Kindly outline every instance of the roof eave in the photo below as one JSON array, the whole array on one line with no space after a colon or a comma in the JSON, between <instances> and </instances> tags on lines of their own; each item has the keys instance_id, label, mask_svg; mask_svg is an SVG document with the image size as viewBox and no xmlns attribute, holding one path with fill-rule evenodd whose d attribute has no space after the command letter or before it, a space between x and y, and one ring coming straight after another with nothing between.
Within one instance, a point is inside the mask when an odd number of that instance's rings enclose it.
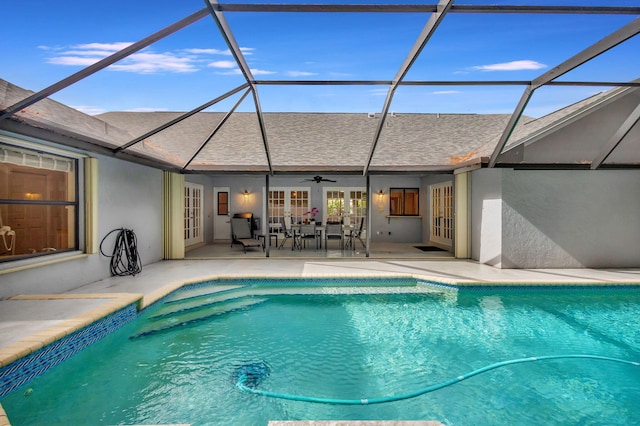
<instances>
[{"instance_id":1,"label":"roof eave","mask_svg":"<svg viewBox=\"0 0 640 426\"><path fill-rule=\"evenodd\" d=\"M158 169L170 171L178 171L181 169L177 165L170 163L134 152L120 153L116 154L110 146L106 145L105 141L88 137L88 136L69 131L43 125L39 122L26 119L18 119L14 116L0 121L0 130L4 130L21 136L44 140L59 144L67 147L94 154L98 154L123 160L139 164Z\"/></svg>"}]
</instances>

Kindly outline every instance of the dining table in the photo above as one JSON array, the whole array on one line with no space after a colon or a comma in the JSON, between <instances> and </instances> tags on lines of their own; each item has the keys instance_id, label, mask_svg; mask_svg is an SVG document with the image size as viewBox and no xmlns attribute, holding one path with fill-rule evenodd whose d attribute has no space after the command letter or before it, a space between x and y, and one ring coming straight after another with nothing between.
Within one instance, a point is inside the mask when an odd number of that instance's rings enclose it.
<instances>
[{"instance_id":1,"label":"dining table","mask_svg":"<svg viewBox=\"0 0 640 426\"><path fill-rule=\"evenodd\" d=\"M342 237L341 246L342 248L349 247L353 247L352 237L352 233L355 228L355 226L351 224L342 224ZM318 236L319 242L318 246L322 249L322 242L324 239L324 234L326 230L326 225L316 225L315 229ZM292 224L291 228L294 235L299 234L301 229L302 223ZM291 244L295 244L295 238L293 243Z\"/></svg>"}]
</instances>

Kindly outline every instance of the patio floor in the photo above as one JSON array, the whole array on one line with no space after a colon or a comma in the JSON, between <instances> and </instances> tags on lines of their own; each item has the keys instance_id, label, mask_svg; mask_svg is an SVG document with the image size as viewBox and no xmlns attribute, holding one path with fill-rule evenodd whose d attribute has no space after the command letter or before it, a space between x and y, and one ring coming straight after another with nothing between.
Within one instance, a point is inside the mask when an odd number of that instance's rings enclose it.
<instances>
[{"instance_id":1,"label":"patio floor","mask_svg":"<svg viewBox=\"0 0 640 426\"><path fill-rule=\"evenodd\" d=\"M318 250L309 246L301 250L292 250L290 239L282 249L274 246L269 247L269 258L315 259L320 258L349 259L357 258L366 259L366 253L362 244L356 242L355 250L347 249L341 250L337 241L330 241L327 250L324 246ZM454 259L453 253L435 248L426 252L416 247L428 246L421 243L401 243L371 242L369 259ZM185 259L250 258L266 258L266 252L259 248L248 248L245 253L242 246L238 244L231 246L229 242L225 242L207 245L203 245L185 252Z\"/></svg>"}]
</instances>

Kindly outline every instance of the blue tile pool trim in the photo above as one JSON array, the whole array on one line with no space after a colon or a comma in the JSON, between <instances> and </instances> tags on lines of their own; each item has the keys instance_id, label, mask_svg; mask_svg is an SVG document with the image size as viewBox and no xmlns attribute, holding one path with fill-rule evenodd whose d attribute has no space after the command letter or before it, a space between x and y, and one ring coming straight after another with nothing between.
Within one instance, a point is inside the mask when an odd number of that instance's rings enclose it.
<instances>
[{"instance_id":1,"label":"blue tile pool trim","mask_svg":"<svg viewBox=\"0 0 640 426\"><path fill-rule=\"evenodd\" d=\"M138 313L137 304L133 303L49 345L0 369L0 398L5 396L19 387L99 340L137 317Z\"/></svg>"},{"instance_id":2,"label":"blue tile pool trim","mask_svg":"<svg viewBox=\"0 0 640 426\"><path fill-rule=\"evenodd\" d=\"M612 284L610 285L598 283L592 284L500 284L464 285L450 286L460 291L477 291L481 292L500 291L530 291L534 290L557 291L577 291L581 290L586 291L597 291L628 290L636 291L640 290L640 284Z\"/></svg>"},{"instance_id":3,"label":"blue tile pool trim","mask_svg":"<svg viewBox=\"0 0 640 426\"><path fill-rule=\"evenodd\" d=\"M314 287L323 286L371 286L374 280L376 286L407 286L424 285L451 291L493 291L542 289L547 290L640 290L640 283L605 285L600 283L586 284L465 284L459 285L412 277L312 277L261 278L250 277L246 278L222 278L187 284L166 295L143 309L144 311L153 306L157 306L178 292L211 285L266 286ZM32 379L38 376L136 318L142 313L134 303L82 329L0 369L0 399Z\"/></svg>"},{"instance_id":4,"label":"blue tile pool trim","mask_svg":"<svg viewBox=\"0 0 640 426\"><path fill-rule=\"evenodd\" d=\"M196 289L208 285L267 286L317 287L328 286L371 286L373 281L375 281L375 286L412 286L416 284L416 278L412 277L401 277L395 276L393 277L311 277L307 278L293 277L280 277L258 278L253 277L241 278L223 278L195 283L191 283L181 287L176 291Z\"/></svg>"}]
</instances>

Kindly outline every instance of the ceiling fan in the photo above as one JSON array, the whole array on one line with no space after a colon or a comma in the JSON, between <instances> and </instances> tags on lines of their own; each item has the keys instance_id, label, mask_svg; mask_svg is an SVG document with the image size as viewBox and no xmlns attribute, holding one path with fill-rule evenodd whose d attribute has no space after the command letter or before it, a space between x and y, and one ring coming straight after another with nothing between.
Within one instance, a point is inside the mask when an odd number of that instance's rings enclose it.
<instances>
[{"instance_id":1,"label":"ceiling fan","mask_svg":"<svg viewBox=\"0 0 640 426\"><path fill-rule=\"evenodd\" d=\"M317 175L310 179L305 179L302 181L312 181L317 183L324 182L337 182L334 180L323 178L321 176Z\"/></svg>"}]
</instances>

